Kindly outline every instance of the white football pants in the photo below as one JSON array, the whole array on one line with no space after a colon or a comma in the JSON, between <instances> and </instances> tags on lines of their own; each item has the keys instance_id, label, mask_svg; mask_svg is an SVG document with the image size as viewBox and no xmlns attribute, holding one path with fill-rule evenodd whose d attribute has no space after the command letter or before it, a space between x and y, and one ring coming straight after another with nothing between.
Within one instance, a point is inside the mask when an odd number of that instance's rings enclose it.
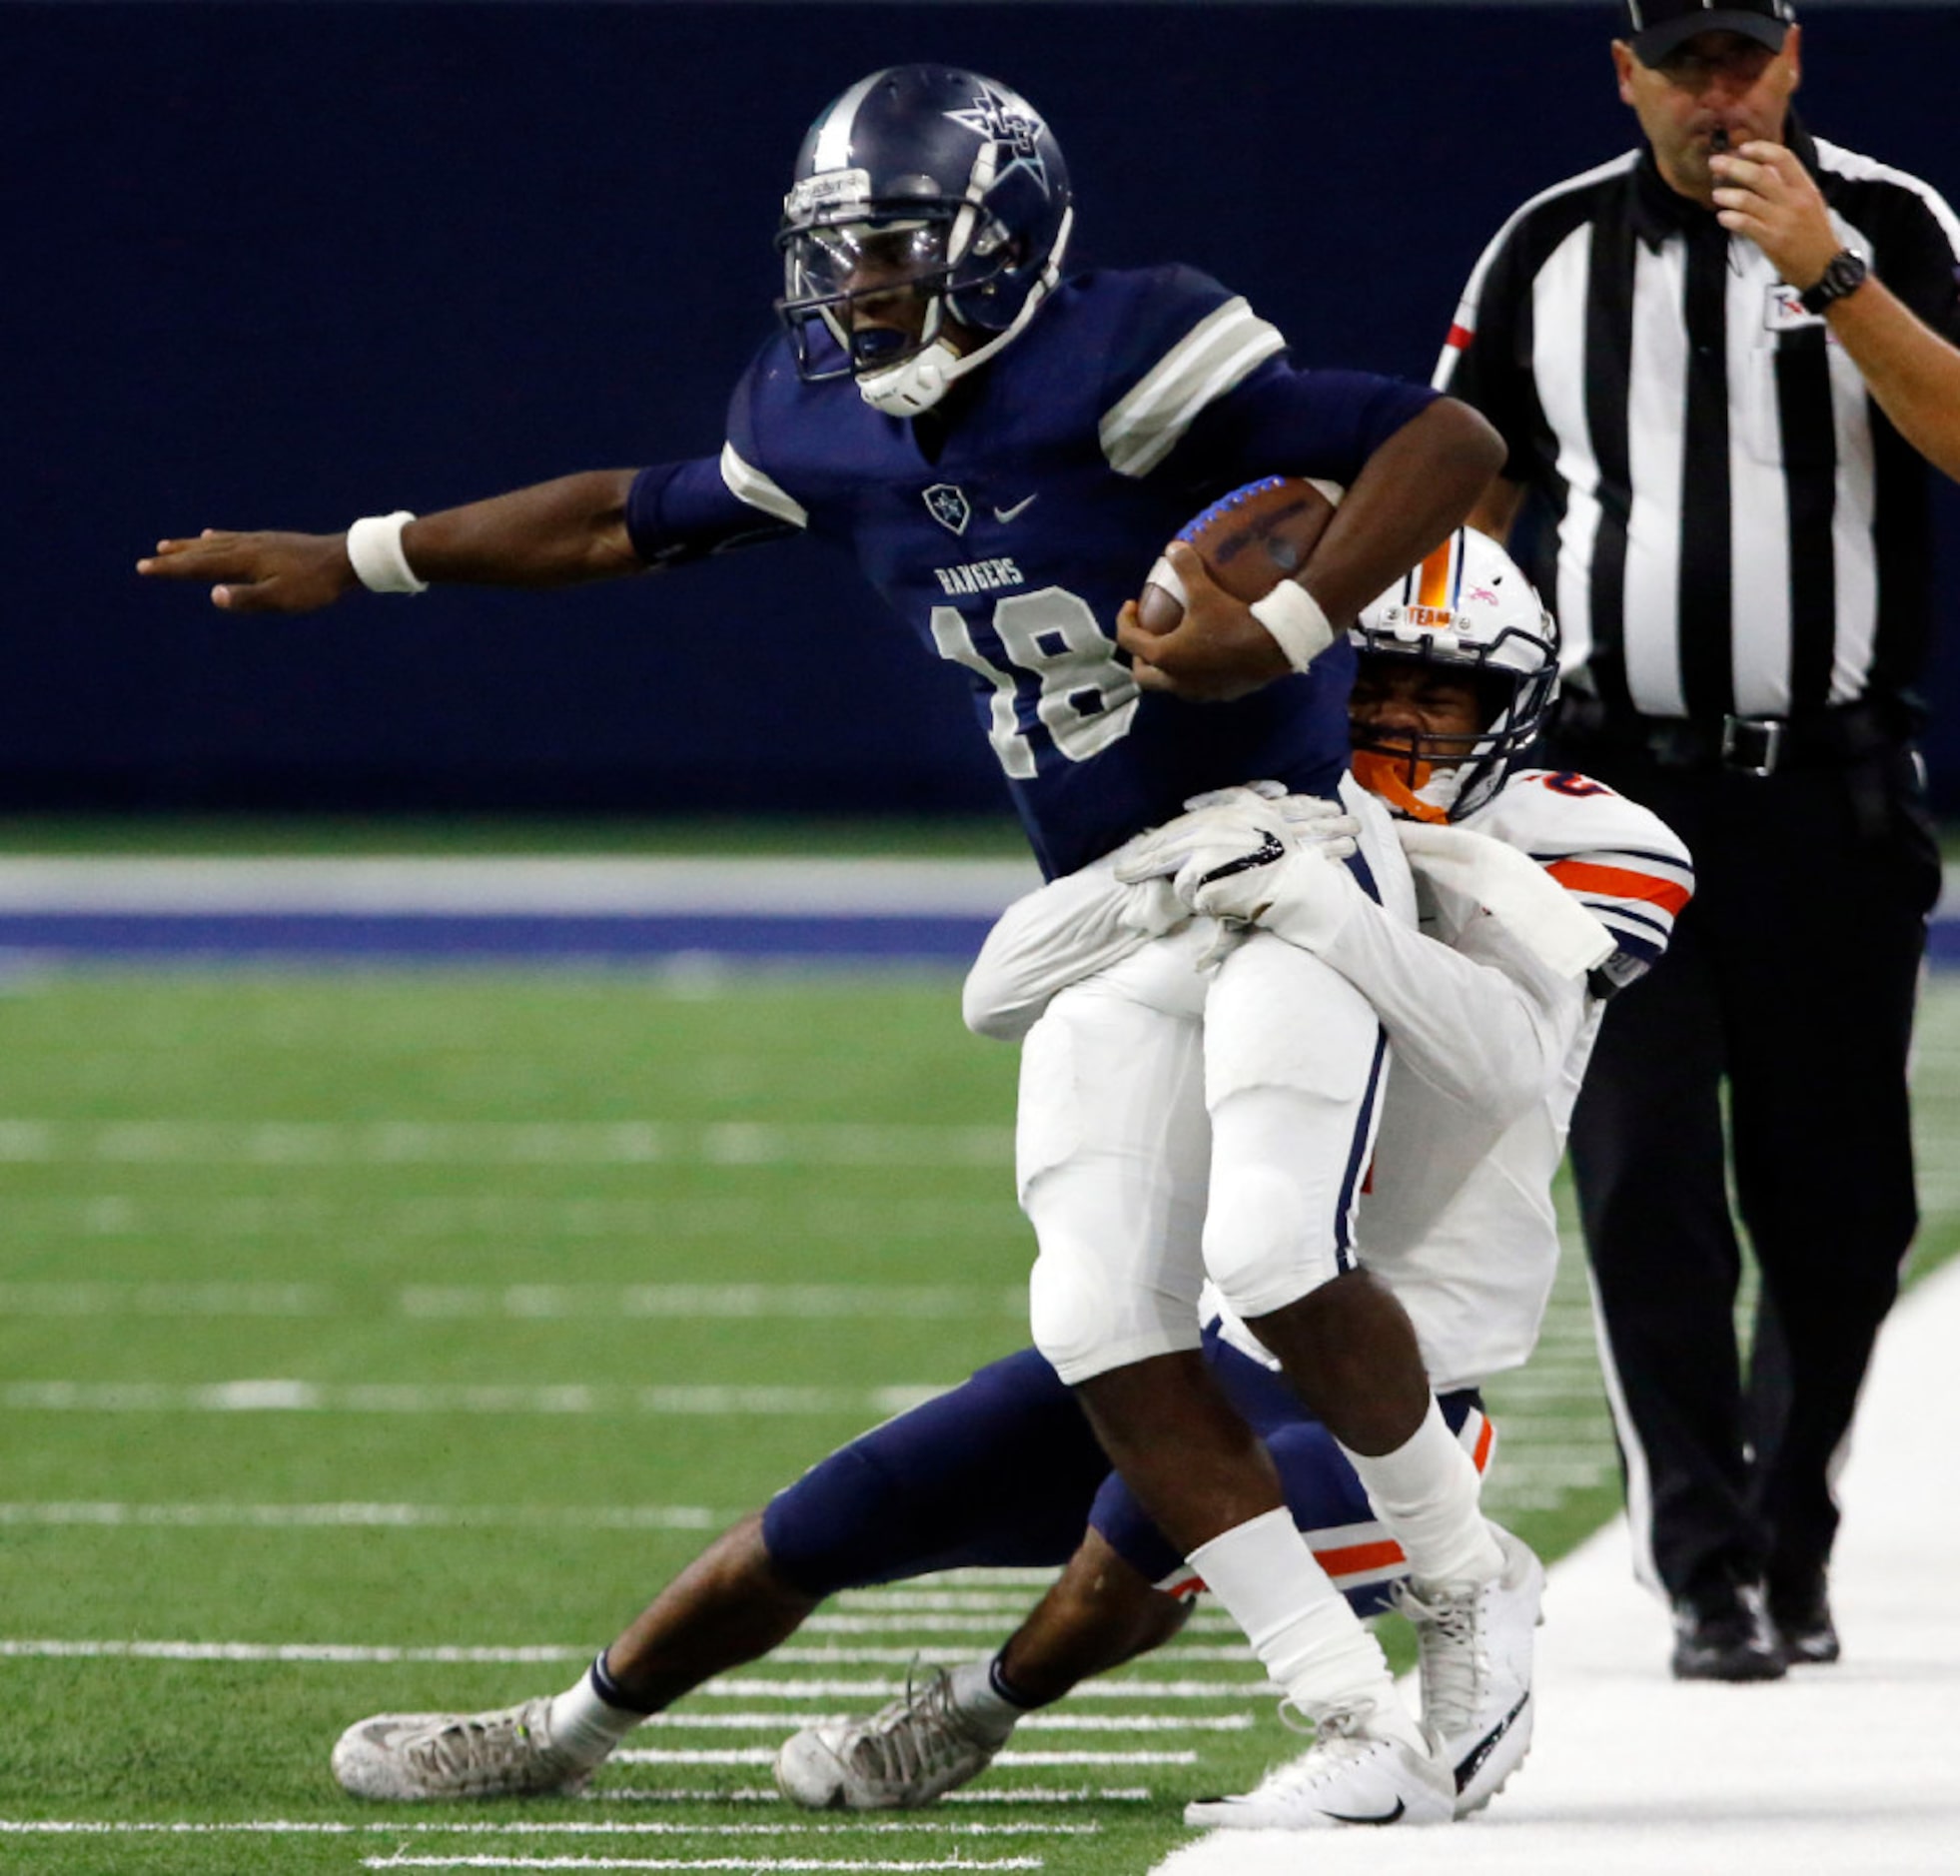
<instances>
[{"instance_id":1,"label":"white football pants","mask_svg":"<svg viewBox=\"0 0 1960 1876\"><path fill-rule=\"evenodd\" d=\"M1016 1150L1021 1201L1036 1231L1039 1253L1030 1284L1034 1343L1070 1385L1149 1357L1199 1346L1198 1294L1208 1273L1240 1315L1258 1318L1306 1295L1354 1264L1353 1218L1371 1152L1388 1067L1386 1038L1369 1002L1318 956L1254 931L1212 972L1196 968L1216 929L1201 920L1057 995L1024 1042ZM1387 905L1413 916L1408 868L1387 818L1370 799L1363 848Z\"/></svg>"}]
</instances>

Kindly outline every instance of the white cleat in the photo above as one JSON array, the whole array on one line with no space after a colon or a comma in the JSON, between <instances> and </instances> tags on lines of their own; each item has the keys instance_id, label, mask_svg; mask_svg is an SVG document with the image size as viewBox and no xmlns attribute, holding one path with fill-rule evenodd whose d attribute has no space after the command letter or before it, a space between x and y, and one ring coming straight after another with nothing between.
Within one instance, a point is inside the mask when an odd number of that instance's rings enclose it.
<instances>
[{"instance_id":1,"label":"white cleat","mask_svg":"<svg viewBox=\"0 0 1960 1876\"><path fill-rule=\"evenodd\" d=\"M1357 1826L1429 1825L1449 1822L1454 1815L1455 1788L1448 1764L1435 1752L1425 1753L1398 1738L1370 1732L1368 1712L1331 1711L1319 1717L1315 1745L1301 1757L1272 1771L1251 1793L1190 1802L1183 1815L1188 1825L1245 1829L1312 1829Z\"/></svg>"},{"instance_id":2,"label":"white cleat","mask_svg":"<svg viewBox=\"0 0 1960 1876\"><path fill-rule=\"evenodd\" d=\"M1401 1585L1394 1603L1417 1627L1424 1724L1440 1741L1456 1787L1455 1816L1462 1818L1486 1806L1528 1754L1535 1713L1531 1684L1534 1631L1539 1622L1545 1572L1523 1541L1492 1525L1505 1562L1498 1578L1461 1589Z\"/></svg>"},{"instance_id":3,"label":"white cleat","mask_svg":"<svg viewBox=\"0 0 1960 1876\"><path fill-rule=\"evenodd\" d=\"M378 1715L356 1723L340 1737L332 1754L332 1769L339 1783L353 1796L380 1801L443 1801L574 1793L593 1769L552 1746L548 1731L549 1696L540 1696L514 1707L474 1714L440 1713Z\"/></svg>"},{"instance_id":4,"label":"white cleat","mask_svg":"<svg viewBox=\"0 0 1960 1876\"><path fill-rule=\"evenodd\" d=\"M773 1768L777 1786L785 1797L804 1809L864 1811L920 1808L973 1779L992 1761L1008 1734L990 1737L954 1702L952 1676L942 1668L920 1687L911 1688L866 1720L831 1720L795 1733L781 1748Z\"/></svg>"}]
</instances>

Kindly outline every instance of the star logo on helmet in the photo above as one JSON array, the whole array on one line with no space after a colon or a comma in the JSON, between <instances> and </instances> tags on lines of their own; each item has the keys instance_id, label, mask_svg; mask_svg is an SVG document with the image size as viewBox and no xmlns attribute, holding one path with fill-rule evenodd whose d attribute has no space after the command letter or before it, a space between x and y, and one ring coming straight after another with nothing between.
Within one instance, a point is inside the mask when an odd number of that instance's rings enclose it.
<instances>
[{"instance_id":1,"label":"star logo on helmet","mask_svg":"<svg viewBox=\"0 0 1960 1876\"><path fill-rule=\"evenodd\" d=\"M1019 98L998 91L983 82L979 93L967 109L947 112L946 117L970 130L984 140L1002 147L1008 159L997 163L997 175L1018 166L1030 169L1044 190L1047 185L1045 165L1037 147L1045 126Z\"/></svg>"}]
</instances>

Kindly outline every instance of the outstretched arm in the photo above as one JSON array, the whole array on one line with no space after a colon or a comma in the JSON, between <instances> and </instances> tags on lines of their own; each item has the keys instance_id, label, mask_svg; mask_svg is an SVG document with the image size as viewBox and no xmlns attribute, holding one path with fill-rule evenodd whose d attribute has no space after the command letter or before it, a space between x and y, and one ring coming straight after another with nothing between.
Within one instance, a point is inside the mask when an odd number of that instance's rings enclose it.
<instances>
[{"instance_id":1,"label":"outstretched arm","mask_svg":"<svg viewBox=\"0 0 1960 1876\"><path fill-rule=\"evenodd\" d=\"M1960 350L1929 328L1877 278L1871 278L1824 310L1831 332L1858 367L1873 398L1907 442L1946 473L1960 479ZM1816 284L1843 245L1814 180L1784 145L1751 141L1734 153L1710 158L1717 182L1713 200L1722 226L1753 239L1789 285L1803 292Z\"/></svg>"},{"instance_id":2,"label":"outstretched arm","mask_svg":"<svg viewBox=\"0 0 1960 1876\"><path fill-rule=\"evenodd\" d=\"M404 557L417 580L522 587L560 586L645 570L626 529L626 501L636 470L615 469L582 472L413 519L400 535ZM197 536L160 541L155 554L138 561L138 571L146 576L211 583L213 603L229 610L301 613L327 606L360 582L348 550L348 535L207 529Z\"/></svg>"}]
</instances>

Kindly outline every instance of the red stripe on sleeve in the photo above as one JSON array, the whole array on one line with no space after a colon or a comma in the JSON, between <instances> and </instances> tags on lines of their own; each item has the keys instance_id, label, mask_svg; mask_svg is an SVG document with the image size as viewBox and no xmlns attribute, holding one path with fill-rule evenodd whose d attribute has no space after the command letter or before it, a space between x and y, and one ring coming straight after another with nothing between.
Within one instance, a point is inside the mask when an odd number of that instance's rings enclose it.
<instances>
[{"instance_id":1,"label":"red stripe on sleeve","mask_svg":"<svg viewBox=\"0 0 1960 1876\"><path fill-rule=\"evenodd\" d=\"M1678 913L1691 896L1686 886L1628 869L1575 860L1554 861L1545 870L1559 883L1576 892L1592 892L1604 896L1649 902L1671 914Z\"/></svg>"}]
</instances>

